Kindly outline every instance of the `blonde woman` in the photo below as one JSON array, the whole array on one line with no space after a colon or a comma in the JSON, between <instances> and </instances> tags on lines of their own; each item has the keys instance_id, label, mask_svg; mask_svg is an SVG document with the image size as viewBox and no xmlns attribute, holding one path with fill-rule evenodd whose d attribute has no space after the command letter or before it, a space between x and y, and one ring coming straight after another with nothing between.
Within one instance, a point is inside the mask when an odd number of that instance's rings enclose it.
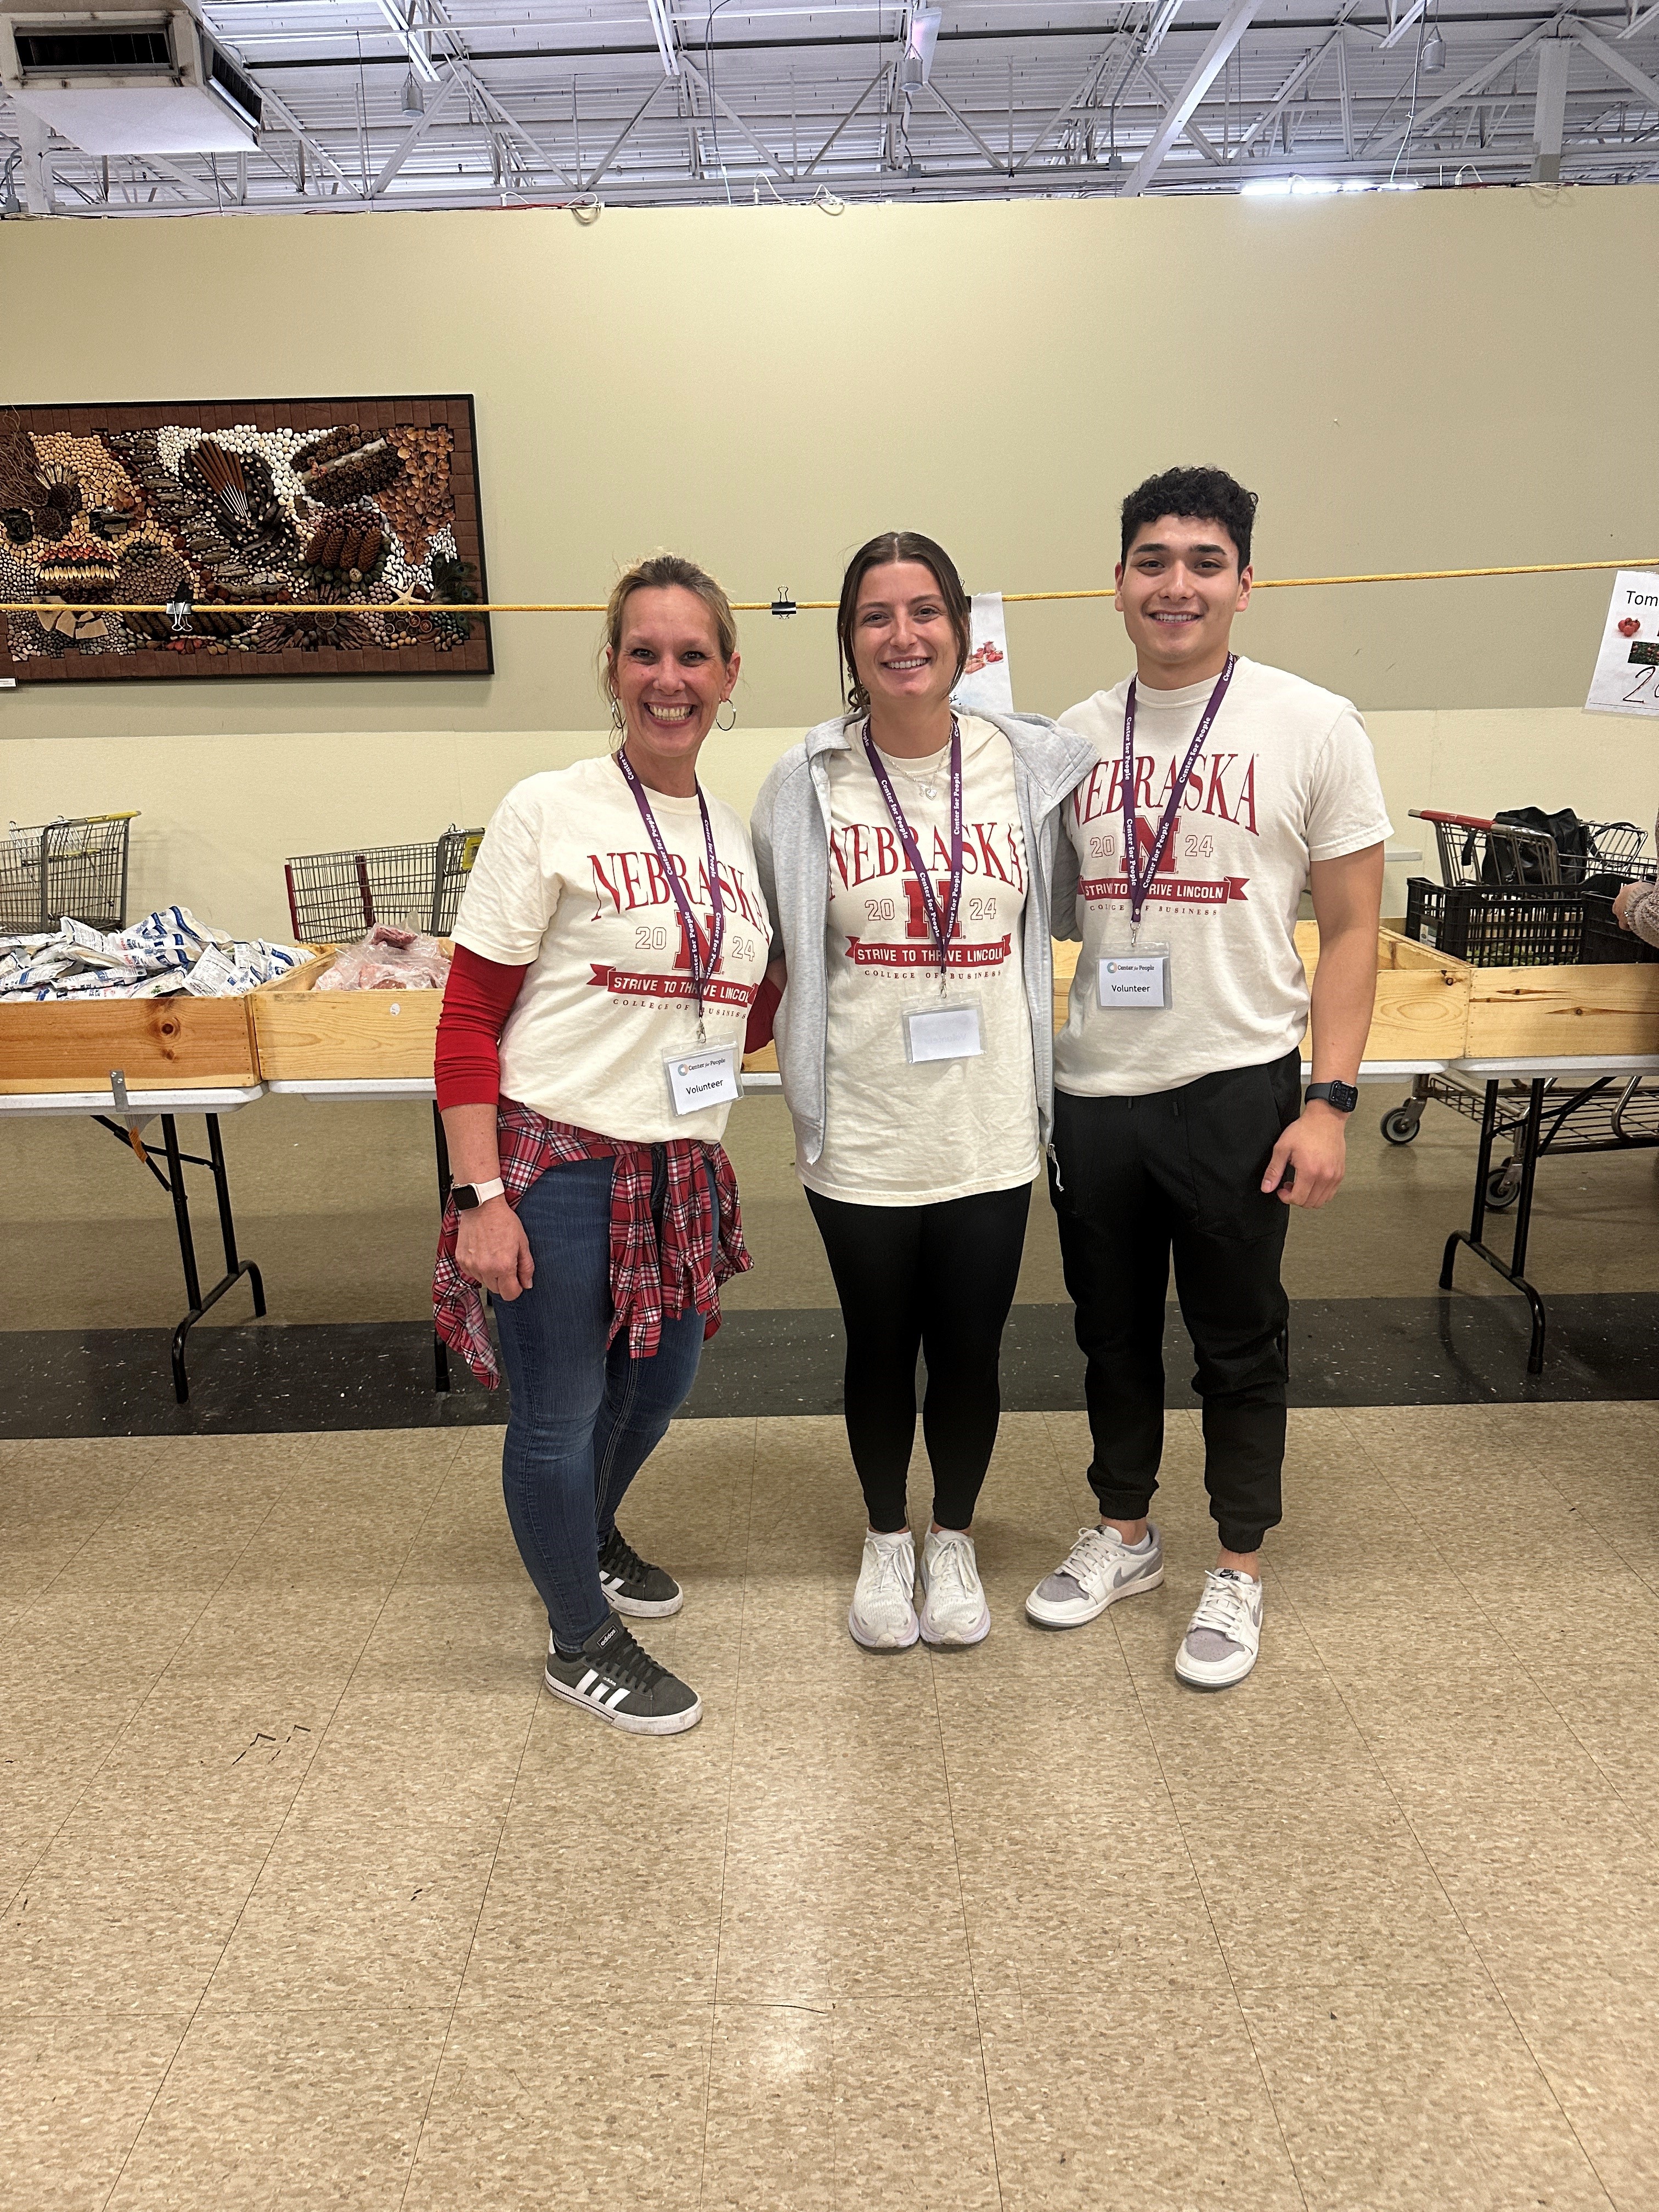
<instances>
[{"instance_id":1,"label":"blonde woman","mask_svg":"<svg viewBox=\"0 0 1659 2212\"><path fill-rule=\"evenodd\" d=\"M735 626L726 594L690 560L660 555L627 571L609 601L602 672L620 739L616 751L525 780L507 794L490 822L463 901L436 1050L437 1091L454 1174L434 1291L439 1330L487 1382L495 1378L479 1287L492 1294L511 1391L502 1479L511 1528L549 1617L547 1689L626 1731L666 1735L693 1727L702 1711L696 1692L648 1657L620 1617L665 1618L681 1607L679 1585L629 1547L615 1524L622 1498L693 1384L705 1335L718 1325L718 1285L747 1266L732 1167L720 1143L737 1084L748 1008L766 965L769 932L747 831L733 811L700 789L697 757L739 674Z\"/></svg>"},{"instance_id":2,"label":"blonde woman","mask_svg":"<svg viewBox=\"0 0 1659 2212\"><path fill-rule=\"evenodd\" d=\"M837 624L849 704L781 760L763 787L750 827L788 977L775 1019L784 1091L794 1123L798 1166L836 1283L846 1333L845 1419L869 1524L848 1622L853 1638L869 1650L978 1644L992 1625L970 1528L1000 1423L1000 1342L1017 1284L1032 1182L1040 1172L1052 1111L1050 888L1062 803L1097 758L1088 743L1034 717L957 712L951 698L970 651L970 606L953 562L931 538L895 531L862 546L845 572ZM921 1420L933 1478L933 1516L921 1546L921 1610L914 1606L918 1549L907 1522L906 1479L916 1421L915 1370L920 1349L928 1374Z\"/></svg>"}]
</instances>

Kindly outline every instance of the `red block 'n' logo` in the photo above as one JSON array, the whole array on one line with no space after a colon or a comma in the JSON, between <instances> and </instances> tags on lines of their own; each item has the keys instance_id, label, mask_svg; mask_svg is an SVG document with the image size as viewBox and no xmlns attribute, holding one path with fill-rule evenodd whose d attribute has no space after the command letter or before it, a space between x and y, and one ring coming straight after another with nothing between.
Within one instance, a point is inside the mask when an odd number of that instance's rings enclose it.
<instances>
[{"instance_id":1,"label":"red block 'n' logo","mask_svg":"<svg viewBox=\"0 0 1659 2212\"><path fill-rule=\"evenodd\" d=\"M907 939L932 942L932 935L920 882L914 875L908 875L904 883L908 910L906 931ZM950 896L949 878L934 884L940 917L947 909ZM959 913L951 934L953 942L961 938L961 921Z\"/></svg>"}]
</instances>

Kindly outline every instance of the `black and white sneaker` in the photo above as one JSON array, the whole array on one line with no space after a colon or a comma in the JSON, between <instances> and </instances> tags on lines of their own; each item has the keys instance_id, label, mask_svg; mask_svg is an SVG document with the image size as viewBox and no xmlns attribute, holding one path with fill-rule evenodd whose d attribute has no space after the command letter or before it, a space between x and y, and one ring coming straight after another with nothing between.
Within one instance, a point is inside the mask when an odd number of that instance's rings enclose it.
<instances>
[{"instance_id":1,"label":"black and white sneaker","mask_svg":"<svg viewBox=\"0 0 1659 2212\"><path fill-rule=\"evenodd\" d=\"M605 1595L617 1613L629 1617L656 1619L669 1617L680 1610L684 1601L680 1586L664 1571L642 1560L614 1527L599 1553L599 1577Z\"/></svg>"},{"instance_id":2,"label":"black and white sneaker","mask_svg":"<svg viewBox=\"0 0 1659 2212\"><path fill-rule=\"evenodd\" d=\"M544 1680L549 1691L628 1732L664 1735L686 1731L700 1721L702 1708L696 1692L648 1656L614 1613L584 1644L579 1655L568 1659L559 1653L550 1638Z\"/></svg>"}]
</instances>

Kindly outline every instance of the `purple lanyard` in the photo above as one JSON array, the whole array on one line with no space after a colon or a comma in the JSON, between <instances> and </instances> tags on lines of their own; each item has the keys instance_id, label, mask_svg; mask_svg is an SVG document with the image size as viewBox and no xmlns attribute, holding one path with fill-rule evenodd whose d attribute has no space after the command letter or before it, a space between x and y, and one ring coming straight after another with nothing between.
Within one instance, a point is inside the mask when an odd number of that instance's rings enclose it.
<instances>
[{"instance_id":1,"label":"purple lanyard","mask_svg":"<svg viewBox=\"0 0 1659 2212\"><path fill-rule=\"evenodd\" d=\"M963 871L963 810L962 750L958 720L952 714L951 727L951 830L949 900L945 915L941 915L933 880L923 863L917 841L903 813L890 777L866 726L863 740L867 757L920 891L939 961L941 981L948 975L948 945L956 927L962 894Z\"/></svg>"},{"instance_id":2,"label":"purple lanyard","mask_svg":"<svg viewBox=\"0 0 1659 2212\"><path fill-rule=\"evenodd\" d=\"M634 797L682 919L687 938L689 962L697 1004L699 1042L702 1042L705 987L719 968L725 931L725 908L719 878L715 844L707 803L699 782L696 787L706 845L708 879L713 915L707 962L703 961L702 941L688 892L672 861L645 789L623 750L614 757Z\"/></svg>"},{"instance_id":3,"label":"purple lanyard","mask_svg":"<svg viewBox=\"0 0 1659 2212\"><path fill-rule=\"evenodd\" d=\"M1237 664L1237 657L1230 653L1209 699L1176 776L1143 871L1139 862L1134 793L1134 740L1137 690L1136 679L1130 680L1125 703L1121 785L1126 872L1130 900L1132 927L1137 931L1150 887L1166 852L1189 776L1223 704Z\"/></svg>"}]
</instances>

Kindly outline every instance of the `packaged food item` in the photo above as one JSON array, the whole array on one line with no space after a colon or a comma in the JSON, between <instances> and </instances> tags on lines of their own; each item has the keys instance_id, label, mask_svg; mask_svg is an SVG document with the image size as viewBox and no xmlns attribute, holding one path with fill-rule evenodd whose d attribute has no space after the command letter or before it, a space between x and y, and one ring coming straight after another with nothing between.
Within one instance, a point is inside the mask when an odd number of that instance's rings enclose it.
<instances>
[{"instance_id":1,"label":"packaged food item","mask_svg":"<svg viewBox=\"0 0 1659 2212\"><path fill-rule=\"evenodd\" d=\"M451 962L436 937L389 924L375 923L362 939L344 948L314 986L318 991L443 989L447 979Z\"/></svg>"},{"instance_id":2,"label":"packaged food item","mask_svg":"<svg viewBox=\"0 0 1659 2212\"><path fill-rule=\"evenodd\" d=\"M67 916L55 933L0 939L0 1001L98 998L150 998L183 993L201 997L241 994L300 965L307 956L297 948L259 940L234 940L200 922L188 909L177 905L153 913L125 930L106 933Z\"/></svg>"}]
</instances>

